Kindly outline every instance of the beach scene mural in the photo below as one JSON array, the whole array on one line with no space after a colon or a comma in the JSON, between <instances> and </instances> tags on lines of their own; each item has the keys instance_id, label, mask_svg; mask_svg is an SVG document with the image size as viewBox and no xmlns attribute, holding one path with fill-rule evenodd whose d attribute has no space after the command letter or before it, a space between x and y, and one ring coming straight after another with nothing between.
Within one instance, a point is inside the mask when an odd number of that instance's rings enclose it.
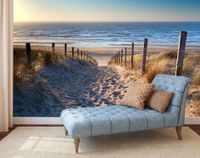
<instances>
[{"instance_id":1,"label":"beach scene mural","mask_svg":"<svg viewBox=\"0 0 200 158\"><path fill-rule=\"evenodd\" d=\"M151 1L145 0L38 0L14 0L14 66L14 116L19 117L58 117L63 109L81 107L102 106L117 105L126 92L130 81L144 80L150 83L156 75L160 73L169 74L174 74L178 73L191 78L193 82L188 95L187 100L186 117L200 117L200 15L200 1L192 0L190 2L178 0L168 0L164 1L154 0ZM181 41L185 42L186 49L181 68L177 61L182 59L177 54L184 46Z\"/></svg>"}]
</instances>

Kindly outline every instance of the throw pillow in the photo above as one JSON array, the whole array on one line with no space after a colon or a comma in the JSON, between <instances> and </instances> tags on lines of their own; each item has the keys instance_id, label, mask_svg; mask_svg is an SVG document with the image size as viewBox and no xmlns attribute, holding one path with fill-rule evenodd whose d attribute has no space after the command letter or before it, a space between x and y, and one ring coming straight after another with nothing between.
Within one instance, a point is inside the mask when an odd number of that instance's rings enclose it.
<instances>
[{"instance_id":1,"label":"throw pillow","mask_svg":"<svg viewBox=\"0 0 200 158\"><path fill-rule=\"evenodd\" d=\"M152 91L154 86L152 85L154 84L143 83L145 82L136 81L138 82L131 82L128 86L128 87L127 91L122 99L121 98L120 104L123 105L134 107L140 109L144 109L145 105L145 102L148 98Z\"/></svg>"},{"instance_id":2,"label":"throw pillow","mask_svg":"<svg viewBox=\"0 0 200 158\"><path fill-rule=\"evenodd\" d=\"M147 106L153 109L162 113L164 113L166 110L168 106L169 105L172 98L173 94L172 92L167 92L155 90L153 90L152 94L151 94L146 103L147 103Z\"/></svg>"}]
</instances>

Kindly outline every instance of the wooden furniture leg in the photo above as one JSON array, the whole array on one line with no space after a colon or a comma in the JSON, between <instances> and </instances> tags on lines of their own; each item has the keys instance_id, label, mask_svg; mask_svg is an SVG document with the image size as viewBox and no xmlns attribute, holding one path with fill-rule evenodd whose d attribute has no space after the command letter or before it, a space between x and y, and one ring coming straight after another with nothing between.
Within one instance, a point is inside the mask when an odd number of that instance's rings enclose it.
<instances>
[{"instance_id":1,"label":"wooden furniture leg","mask_svg":"<svg viewBox=\"0 0 200 158\"><path fill-rule=\"evenodd\" d=\"M65 129L65 133L67 137L68 133L68 132L66 128L64 126Z\"/></svg>"},{"instance_id":2,"label":"wooden furniture leg","mask_svg":"<svg viewBox=\"0 0 200 158\"><path fill-rule=\"evenodd\" d=\"M75 151L77 155L79 149L80 139L81 138L74 138Z\"/></svg>"},{"instance_id":3,"label":"wooden furniture leg","mask_svg":"<svg viewBox=\"0 0 200 158\"><path fill-rule=\"evenodd\" d=\"M176 132L179 140L182 140L182 136L181 127L176 127Z\"/></svg>"}]
</instances>

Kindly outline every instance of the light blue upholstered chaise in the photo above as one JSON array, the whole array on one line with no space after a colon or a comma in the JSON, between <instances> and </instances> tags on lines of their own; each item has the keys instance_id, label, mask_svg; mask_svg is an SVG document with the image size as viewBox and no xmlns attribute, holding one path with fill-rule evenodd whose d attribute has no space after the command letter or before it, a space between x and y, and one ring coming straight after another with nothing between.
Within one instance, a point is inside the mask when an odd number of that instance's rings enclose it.
<instances>
[{"instance_id":1,"label":"light blue upholstered chaise","mask_svg":"<svg viewBox=\"0 0 200 158\"><path fill-rule=\"evenodd\" d=\"M113 134L138 131L160 128L176 127L177 134L179 139L182 139L181 134L181 128L184 124L185 112L185 104L188 91L191 80L188 78L181 76L181 77L169 75L159 74L154 78L153 83L155 85L155 89L166 91L175 93L168 108L165 113L160 113L154 110L146 108L145 110L141 110L125 106L113 105L105 107L88 107L69 109L62 111L61 115L61 119L63 123L66 130L66 134L68 133L70 137L74 138L75 148L76 153L78 153L80 138Z\"/></svg>"}]
</instances>

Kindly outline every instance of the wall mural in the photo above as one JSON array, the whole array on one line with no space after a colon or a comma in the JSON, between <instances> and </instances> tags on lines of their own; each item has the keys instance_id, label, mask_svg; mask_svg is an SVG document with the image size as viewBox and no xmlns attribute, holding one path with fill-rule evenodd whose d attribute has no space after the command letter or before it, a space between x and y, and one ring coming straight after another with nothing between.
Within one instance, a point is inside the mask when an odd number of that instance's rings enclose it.
<instances>
[{"instance_id":1,"label":"wall mural","mask_svg":"<svg viewBox=\"0 0 200 158\"><path fill-rule=\"evenodd\" d=\"M36 3L35 0L15 0L14 46L14 116L19 117L25 117L30 116L39 117L59 117L62 110L68 108L95 106L102 106L117 105L123 97L127 90L130 81L135 81L143 78L150 82L156 74L161 73L174 74L176 69L177 51L180 31L188 31L187 45L183 68L183 75L191 78L193 82L188 94L186 114L187 117L200 117L200 111L200 22L149 22L143 17L141 17L143 22L138 22L137 18L128 16L124 13L118 18L107 12L98 14L101 9L106 7L113 9L116 15L120 14L116 11L117 3L110 6L110 3L103 2L99 7L96 3L97 10L88 9L91 5L82 5L82 1L58 1L55 7L55 2L42 0ZM141 74L142 55L144 50L144 39L148 40L146 67L145 71ZM124 22L124 17L127 17L128 22ZM82 6L80 10L75 9L78 6ZM131 55L134 50L134 56ZM127 5L132 2L127 2Z\"/></svg>"}]
</instances>

